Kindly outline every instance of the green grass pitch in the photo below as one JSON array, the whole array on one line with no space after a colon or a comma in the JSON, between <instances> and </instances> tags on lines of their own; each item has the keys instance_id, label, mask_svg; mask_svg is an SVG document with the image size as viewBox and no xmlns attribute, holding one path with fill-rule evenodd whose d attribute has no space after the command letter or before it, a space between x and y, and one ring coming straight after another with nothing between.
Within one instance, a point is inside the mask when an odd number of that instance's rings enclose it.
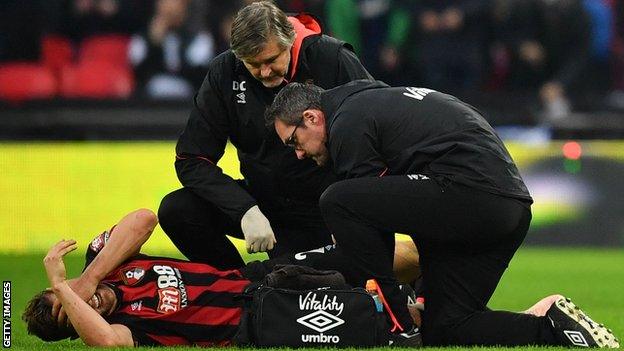
<instances>
[{"instance_id":1,"label":"green grass pitch","mask_svg":"<svg viewBox=\"0 0 624 351\"><path fill-rule=\"evenodd\" d=\"M513 259L490 304L492 309L523 310L542 297L554 293L561 293L569 297L594 319L610 327L621 340L624 336L624 250L584 249L546 249L522 248ZM3 280L12 280L12 334L13 348L17 350L48 350L87 349L80 341L70 341L55 343L44 343L26 333L25 326L21 320L21 314L28 299L47 285L42 263L43 254L12 255L6 254L0 256L0 264ZM80 273L82 261L82 254L72 253L67 257L68 275L74 276ZM188 349L175 347L170 350L181 350Z\"/></svg>"},{"instance_id":2,"label":"green grass pitch","mask_svg":"<svg viewBox=\"0 0 624 351\"><path fill-rule=\"evenodd\" d=\"M116 142L0 143L0 195L0 279L12 281L12 348L19 350L58 350L87 348L78 341L48 344L26 334L25 327L20 318L26 301L37 292L47 287L42 262L45 250L62 237L77 239L82 253L86 243L96 234L107 228L127 212L142 207L156 210L162 197L180 186L173 169L175 142ZM516 255L489 305L493 309L523 310L545 295L561 293L570 297L593 318L609 326L620 339L624 339L624 249L543 249L523 248ZM559 155L561 144L556 143L545 146L507 145L520 168L541 157ZM534 216L532 226L543 225L568 213L558 204L537 201L533 207ZM175 248L158 227L144 248L148 254L180 257ZM622 159L622 143L596 142L583 149L586 154L596 153ZM230 144L219 164L226 173L236 178L240 177L234 148ZM73 252L67 260L70 277L77 275L81 268L81 255Z\"/></svg>"}]
</instances>

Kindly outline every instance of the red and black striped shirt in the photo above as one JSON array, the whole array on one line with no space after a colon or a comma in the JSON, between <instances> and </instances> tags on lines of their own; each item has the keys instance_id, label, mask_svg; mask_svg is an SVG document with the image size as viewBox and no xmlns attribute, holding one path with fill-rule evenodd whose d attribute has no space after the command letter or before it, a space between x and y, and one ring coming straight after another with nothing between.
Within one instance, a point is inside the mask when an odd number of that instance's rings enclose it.
<instances>
[{"instance_id":1,"label":"red and black striped shirt","mask_svg":"<svg viewBox=\"0 0 624 351\"><path fill-rule=\"evenodd\" d=\"M131 330L136 345L179 345L222 346L229 345L230 341L237 331L242 311L242 302L240 295L249 283L238 270L220 271L210 265L166 258L139 256L126 262L106 277L102 282L113 287L117 295L118 306L112 314L105 319L112 324L123 324Z\"/></svg>"},{"instance_id":2,"label":"red and black striped shirt","mask_svg":"<svg viewBox=\"0 0 624 351\"><path fill-rule=\"evenodd\" d=\"M110 324L123 324L131 330L136 345L167 346L178 345L227 346L237 331L242 312L243 301L239 296L250 282L237 270L221 271L209 265L168 258L138 255L124 263L108 275L102 282L112 287L117 296L118 304L114 312L105 318ZM114 227L94 238L87 249L85 259L85 269L108 242Z\"/></svg>"}]
</instances>

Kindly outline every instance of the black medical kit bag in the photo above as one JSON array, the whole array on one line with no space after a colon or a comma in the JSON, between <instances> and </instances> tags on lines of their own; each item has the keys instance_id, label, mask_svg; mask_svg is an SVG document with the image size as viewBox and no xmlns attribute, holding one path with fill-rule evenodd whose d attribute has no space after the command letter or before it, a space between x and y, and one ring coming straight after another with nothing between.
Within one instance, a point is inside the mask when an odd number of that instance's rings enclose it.
<instances>
[{"instance_id":1,"label":"black medical kit bag","mask_svg":"<svg viewBox=\"0 0 624 351\"><path fill-rule=\"evenodd\" d=\"M287 266L278 267L261 282L248 286L244 294L245 304L239 332L234 339L234 343L241 346L272 347L364 347L387 346L389 325L383 312L378 312L373 299L367 291L361 288L352 289L347 286L341 274L335 271L317 271L307 267Z\"/></svg>"}]
</instances>

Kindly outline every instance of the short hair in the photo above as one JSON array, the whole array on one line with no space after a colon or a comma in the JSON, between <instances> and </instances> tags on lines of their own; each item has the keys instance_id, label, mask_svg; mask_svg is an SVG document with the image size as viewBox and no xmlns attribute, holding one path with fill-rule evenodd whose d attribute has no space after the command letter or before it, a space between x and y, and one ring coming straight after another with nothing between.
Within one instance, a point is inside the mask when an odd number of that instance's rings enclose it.
<instances>
[{"instance_id":1,"label":"short hair","mask_svg":"<svg viewBox=\"0 0 624 351\"><path fill-rule=\"evenodd\" d=\"M49 290L43 290L32 298L28 303L26 309L22 315L22 319L27 325L28 334L34 335L45 341L57 341L69 338L79 337L72 326L59 326L56 319L52 314L52 302L50 298L53 292Z\"/></svg>"},{"instance_id":2,"label":"short hair","mask_svg":"<svg viewBox=\"0 0 624 351\"><path fill-rule=\"evenodd\" d=\"M271 1L258 1L250 4L241 9L237 14L232 24L230 45L232 50L236 57L242 60L256 55L262 51L266 43L271 37L275 37L283 48L289 48L293 43L295 39L295 31L293 26L288 19L285 13L281 10Z\"/></svg>"},{"instance_id":3,"label":"short hair","mask_svg":"<svg viewBox=\"0 0 624 351\"><path fill-rule=\"evenodd\" d=\"M265 118L267 126L273 125L276 119L281 121L288 125L297 125L301 123L303 111L310 109L316 109L321 110L321 95L323 89L315 85L307 83L298 83L294 82L287 85L278 93L270 107L265 112Z\"/></svg>"}]
</instances>

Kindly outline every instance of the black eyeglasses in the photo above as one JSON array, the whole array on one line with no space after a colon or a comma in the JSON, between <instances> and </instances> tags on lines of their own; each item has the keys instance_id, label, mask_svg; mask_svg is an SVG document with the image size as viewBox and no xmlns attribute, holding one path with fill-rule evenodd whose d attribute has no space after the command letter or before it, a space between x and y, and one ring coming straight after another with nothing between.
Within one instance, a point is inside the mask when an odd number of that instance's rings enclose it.
<instances>
[{"instance_id":1,"label":"black eyeglasses","mask_svg":"<svg viewBox=\"0 0 624 351\"><path fill-rule=\"evenodd\" d=\"M291 134L284 142L285 145L291 148L297 148L297 139L295 135L296 131L298 128L298 127L302 125L303 119L294 127L293 131Z\"/></svg>"}]
</instances>

